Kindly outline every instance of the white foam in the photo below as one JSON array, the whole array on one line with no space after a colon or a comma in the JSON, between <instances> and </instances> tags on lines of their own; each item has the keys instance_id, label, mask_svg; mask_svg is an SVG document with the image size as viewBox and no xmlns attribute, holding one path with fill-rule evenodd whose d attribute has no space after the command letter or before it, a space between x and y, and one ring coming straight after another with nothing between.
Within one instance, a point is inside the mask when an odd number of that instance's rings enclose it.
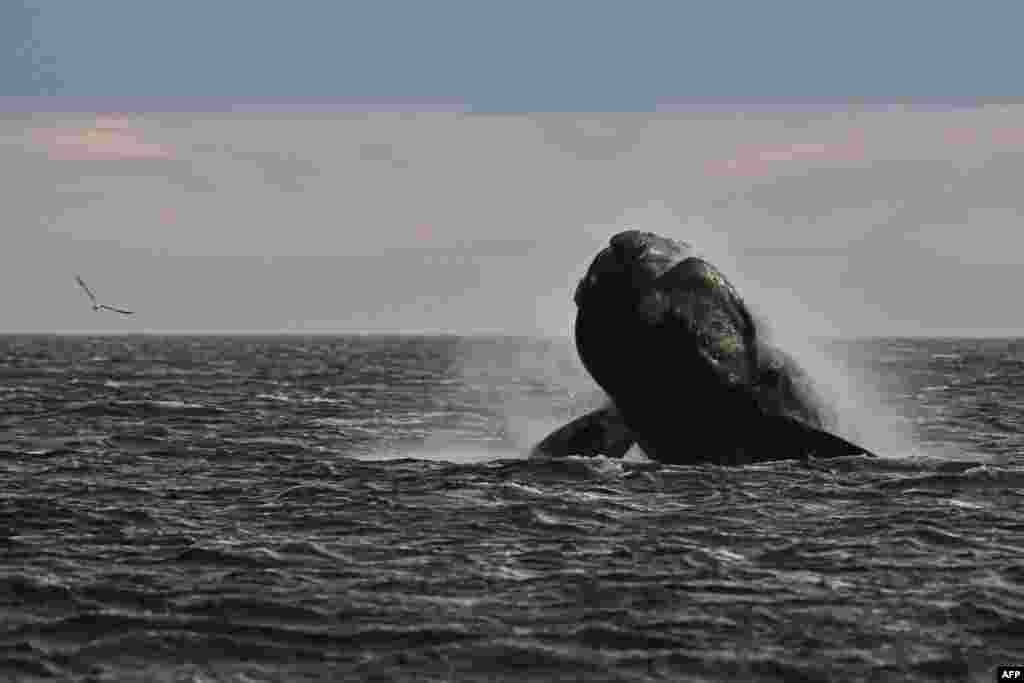
<instances>
[{"instance_id":1,"label":"white foam","mask_svg":"<svg viewBox=\"0 0 1024 683\"><path fill-rule=\"evenodd\" d=\"M458 464L465 464L484 463L498 460L513 459L525 459L528 455L518 450L503 448L494 448L465 444L452 444L444 447L436 446L427 446L414 448L407 450L395 450L355 456L358 460L375 461L385 461L407 459L411 459Z\"/></svg>"}]
</instances>

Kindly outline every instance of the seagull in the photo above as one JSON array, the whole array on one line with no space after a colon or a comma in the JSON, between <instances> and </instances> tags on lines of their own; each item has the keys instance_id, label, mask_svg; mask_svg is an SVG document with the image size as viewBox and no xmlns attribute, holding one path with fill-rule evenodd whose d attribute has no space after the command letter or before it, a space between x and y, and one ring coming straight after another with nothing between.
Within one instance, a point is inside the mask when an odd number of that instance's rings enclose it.
<instances>
[{"instance_id":1,"label":"seagull","mask_svg":"<svg viewBox=\"0 0 1024 683\"><path fill-rule=\"evenodd\" d=\"M75 278L78 284L86 293L92 302L92 307L94 311L107 310L119 313L125 315L133 315L133 312L98 303L96 297L80 276L76 275Z\"/></svg>"}]
</instances>

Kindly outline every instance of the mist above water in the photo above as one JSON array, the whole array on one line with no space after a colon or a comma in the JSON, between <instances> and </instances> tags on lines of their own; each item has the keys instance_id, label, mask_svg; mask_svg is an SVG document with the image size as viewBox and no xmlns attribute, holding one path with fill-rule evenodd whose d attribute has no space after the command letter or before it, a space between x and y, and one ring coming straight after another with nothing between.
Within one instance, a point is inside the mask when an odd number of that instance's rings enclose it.
<instances>
[{"instance_id":1,"label":"mist above water","mask_svg":"<svg viewBox=\"0 0 1024 683\"><path fill-rule=\"evenodd\" d=\"M855 369L849 358L843 358L833 343L841 326L844 311L836 310L827 313L809 308L800 292L782 288L749 275L741 265L739 250L733 249L726 233L715 228L699 216L667 229L665 235L692 243L701 255L723 272L737 290L758 323L759 334L794 358L807 372L825 401L833 407L838 419L836 433L880 455L895 456L917 454L920 450L909 421L887 400L881 388L881 379L865 369ZM814 288L817 283L807 282L807 288Z\"/></svg>"}]
</instances>

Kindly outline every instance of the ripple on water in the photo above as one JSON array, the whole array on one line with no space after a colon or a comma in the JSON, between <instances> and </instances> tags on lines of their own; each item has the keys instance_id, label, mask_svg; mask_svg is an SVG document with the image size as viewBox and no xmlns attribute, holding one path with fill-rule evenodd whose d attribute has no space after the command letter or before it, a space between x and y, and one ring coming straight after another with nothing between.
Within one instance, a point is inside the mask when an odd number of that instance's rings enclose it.
<instances>
[{"instance_id":1,"label":"ripple on water","mask_svg":"<svg viewBox=\"0 0 1024 683\"><path fill-rule=\"evenodd\" d=\"M534 349L527 344L405 339L87 339L22 346L6 341L5 410L0 419L0 677L70 680L583 680L987 680L993 661L1018 661L1022 652L1024 494L1018 366L1006 345L981 352L961 341L909 341L875 347L885 372L904 380L922 418L923 454L762 465L745 468L668 466L603 458L527 459L514 434L513 408L540 399L542 415L573 417L569 396L590 391L589 380L520 375Z\"/></svg>"}]
</instances>

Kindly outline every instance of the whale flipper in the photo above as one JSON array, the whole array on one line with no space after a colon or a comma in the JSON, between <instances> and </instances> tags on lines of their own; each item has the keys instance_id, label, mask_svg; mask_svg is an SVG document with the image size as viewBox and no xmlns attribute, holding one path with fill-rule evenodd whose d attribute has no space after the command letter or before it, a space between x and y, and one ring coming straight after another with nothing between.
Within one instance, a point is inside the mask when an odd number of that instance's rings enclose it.
<instances>
[{"instance_id":1,"label":"whale flipper","mask_svg":"<svg viewBox=\"0 0 1024 683\"><path fill-rule=\"evenodd\" d=\"M564 456L573 455L590 456L603 455L614 458L622 458L636 441L614 406L606 406L575 419L553 432L536 445L530 455Z\"/></svg>"}]
</instances>

